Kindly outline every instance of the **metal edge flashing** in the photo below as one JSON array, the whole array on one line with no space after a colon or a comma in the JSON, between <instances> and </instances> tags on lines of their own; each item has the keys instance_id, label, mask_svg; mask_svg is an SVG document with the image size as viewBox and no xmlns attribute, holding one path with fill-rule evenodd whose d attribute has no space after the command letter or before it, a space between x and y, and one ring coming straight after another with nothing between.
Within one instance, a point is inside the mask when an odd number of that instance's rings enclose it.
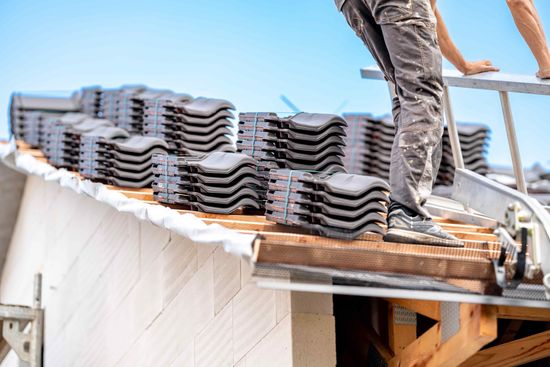
<instances>
[{"instance_id":1,"label":"metal edge flashing","mask_svg":"<svg viewBox=\"0 0 550 367\"><path fill-rule=\"evenodd\" d=\"M258 287L267 289L319 293L323 293L370 297L438 301L465 303L536 308L550 308L550 304L548 301L528 300L495 296L448 292L436 291L423 291L407 289L383 288L349 285L340 285L317 283L311 283L288 280L280 280L264 279L255 279Z\"/></svg>"}]
</instances>

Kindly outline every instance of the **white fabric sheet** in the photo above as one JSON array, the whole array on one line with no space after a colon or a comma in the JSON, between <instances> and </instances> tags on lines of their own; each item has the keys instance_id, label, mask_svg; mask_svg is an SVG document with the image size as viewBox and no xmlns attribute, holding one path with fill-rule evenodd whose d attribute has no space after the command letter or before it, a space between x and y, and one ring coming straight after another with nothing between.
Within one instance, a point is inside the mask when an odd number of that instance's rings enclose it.
<instances>
[{"instance_id":1,"label":"white fabric sheet","mask_svg":"<svg viewBox=\"0 0 550 367\"><path fill-rule=\"evenodd\" d=\"M159 205L151 205L135 199L129 198L118 192L108 189L102 184L80 179L70 172L64 169L57 169L52 166L39 161L29 154L23 154L17 151L14 141L7 144L0 144L0 160L8 166L27 175L37 175L48 181L56 181L63 187L69 188L80 194L87 195L114 208L120 212L131 213L140 219L175 232L180 235L189 239L198 244L223 245L226 251L237 256L248 257L252 256L252 244L256 236L252 234L245 234L234 231L217 224L207 224L197 217L191 214L180 214L175 210Z\"/></svg>"}]
</instances>

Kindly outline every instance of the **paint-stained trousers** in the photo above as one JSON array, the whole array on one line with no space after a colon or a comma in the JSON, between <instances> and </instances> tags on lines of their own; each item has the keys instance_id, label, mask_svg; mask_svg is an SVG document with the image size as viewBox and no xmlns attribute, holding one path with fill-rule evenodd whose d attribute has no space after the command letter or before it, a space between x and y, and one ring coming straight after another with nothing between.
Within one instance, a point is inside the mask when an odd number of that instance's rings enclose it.
<instances>
[{"instance_id":1,"label":"paint-stained trousers","mask_svg":"<svg viewBox=\"0 0 550 367\"><path fill-rule=\"evenodd\" d=\"M369 49L388 80L395 85L396 96L393 100L393 116L396 129L396 134L392 149L390 173L391 199L424 216L430 217L424 205L430 194L438 172L442 154L441 141L443 131L442 112L443 83L442 78L442 58L436 36L436 20L429 0L346 0L341 10L349 24Z\"/></svg>"}]
</instances>

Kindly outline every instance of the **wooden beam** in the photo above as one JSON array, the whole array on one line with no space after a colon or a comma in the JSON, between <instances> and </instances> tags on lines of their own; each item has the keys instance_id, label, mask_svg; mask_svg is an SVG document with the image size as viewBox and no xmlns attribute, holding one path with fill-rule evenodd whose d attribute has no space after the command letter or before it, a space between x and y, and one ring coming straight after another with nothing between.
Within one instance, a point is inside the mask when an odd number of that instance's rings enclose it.
<instances>
[{"instance_id":1,"label":"wooden beam","mask_svg":"<svg viewBox=\"0 0 550 367\"><path fill-rule=\"evenodd\" d=\"M494 281L494 273L493 266L490 261L483 259L466 259L445 255L433 256L411 252L377 251L365 246L364 248L338 248L326 246L303 245L295 244L291 245L272 242L268 243L262 240L257 262L267 264L278 264L299 265L337 269L414 275L441 278L460 278L476 280ZM364 243L382 247L390 244L382 242L366 242Z\"/></svg>"},{"instance_id":2,"label":"wooden beam","mask_svg":"<svg viewBox=\"0 0 550 367\"><path fill-rule=\"evenodd\" d=\"M365 325L365 332L367 337L372 344L377 350L383 359L387 362L391 360L394 356L392 350L385 344L380 336L374 329L371 325Z\"/></svg>"},{"instance_id":3,"label":"wooden beam","mask_svg":"<svg viewBox=\"0 0 550 367\"><path fill-rule=\"evenodd\" d=\"M395 299L387 299L388 302L399 305L405 308L432 319L438 321L440 320L440 302L436 301L425 301L409 299Z\"/></svg>"},{"instance_id":4,"label":"wooden beam","mask_svg":"<svg viewBox=\"0 0 550 367\"><path fill-rule=\"evenodd\" d=\"M537 334L493 347L479 352L475 355L467 360L462 366L491 367L511 367L526 364L543 358L550 357L550 331Z\"/></svg>"},{"instance_id":5,"label":"wooden beam","mask_svg":"<svg viewBox=\"0 0 550 367\"><path fill-rule=\"evenodd\" d=\"M496 242L498 237L493 234L482 233L476 232L468 232L452 230L447 230L447 232L454 235L458 238L462 240L474 240L479 241Z\"/></svg>"},{"instance_id":6,"label":"wooden beam","mask_svg":"<svg viewBox=\"0 0 550 367\"><path fill-rule=\"evenodd\" d=\"M405 309L399 305L391 303L388 303L388 332L389 346L395 355L399 355L404 349L416 339L416 313ZM404 320L403 312L407 312L412 313L413 318L410 320Z\"/></svg>"},{"instance_id":7,"label":"wooden beam","mask_svg":"<svg viewBox=\"0 0 550 367\"><path fill-rule=\"evenodd\" d=\"M442 366L449 367L458 366L479 351L482 347L496 338L497 334L497 327L496 308L478 305L460 304L460 324L458 332L443 343L442 338L441 322L438 323L408 346L400 354L395 356L390 362L389 366Z\"/></svg>"},{"instance_id":8,"label":"wooden beam","mask_svg":"<svg viewBox=\"0 0 550 367\"><path fill-rule=\"evenodd\" d=\"M442 345L440 350L435 354L431 364L433 366L458 366L480 350L483 347L497 338L497 324L496 309L492 306L488 306L465 304L460 304L460 328L457 334L450 338L447 342Z\"/></svg>"},{"instance_id":9,"label":"wooden beam","mask_svg":"<svg viewBox=\"0 0 550 367\"><path fill-rule=\"evenodd\" d=\"M497 306L497 312L498 318L509 319L514 319L528 321L550 321L550 309L548 308L545 309L537 308L519 307L513 306Z\"/></svg>"},{"instance_id":10,"label":"wooden beam","mask_svg":"<svg viewBox=\"0 0 550 367\"><path fill-rule=\"evenodd\" d=\"M440 324L438 323L435 325L409 345L398 355L391 359L388 364L389 367L427 366L429 361L432 357L434 352L440 347L441 341L441 335Z\"/></svg>"}]
</instances>

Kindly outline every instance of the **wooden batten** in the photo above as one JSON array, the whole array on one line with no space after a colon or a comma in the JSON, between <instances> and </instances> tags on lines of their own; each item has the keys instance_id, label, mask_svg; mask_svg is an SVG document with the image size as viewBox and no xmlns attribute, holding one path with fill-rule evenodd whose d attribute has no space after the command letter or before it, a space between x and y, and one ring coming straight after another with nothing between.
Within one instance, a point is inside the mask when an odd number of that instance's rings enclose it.
<instances>
[{"instance_id":1,"label":"wooden batten","mask_svg":"<svg viewBox=\"0 0 550 367\"><path fill-rule=\"evenodd\" d=\"M182 209L178 206L165 205L177 210L181 214L193 214L208 224L218 224L243 233L259 234L261 240L258 246L258 261L271 264L305 265L357 270L391 272L406 274L433 276L439 279L448 279L449 283L469 290L483 293L490 289L486 282L493 282L494 276L490 260L499 256L500 246L491 229L473 225L464 224L442 218L434 218L442 227L463 240L465 247L460 249L389 243L383 241L380 235L367 233L352 241L338 240L311 235L304 229L277 224L269 221L262 215L250 215L245 211L230 215L211 214ZM148 204L163 205L153 201L153 191L149 188L142 189L124 188L106 185L108 189L118 192L130 198L136 199ZM40 160L46 160L41 152L22 142L18 142L19 149L36 157Z\"/></svg>"},{"instance_id":2,"label":"wooden batten","mask_svg":"<svg viewBox=\"0 0 550 367\"><path fill-rule=\"evenodd\" d=\"M522 365L544 358L550 357L550 331L544 332L496 346L479 352L467 360L461 365L464 367L512 367Z\"/></svg>"}]
</instances>

